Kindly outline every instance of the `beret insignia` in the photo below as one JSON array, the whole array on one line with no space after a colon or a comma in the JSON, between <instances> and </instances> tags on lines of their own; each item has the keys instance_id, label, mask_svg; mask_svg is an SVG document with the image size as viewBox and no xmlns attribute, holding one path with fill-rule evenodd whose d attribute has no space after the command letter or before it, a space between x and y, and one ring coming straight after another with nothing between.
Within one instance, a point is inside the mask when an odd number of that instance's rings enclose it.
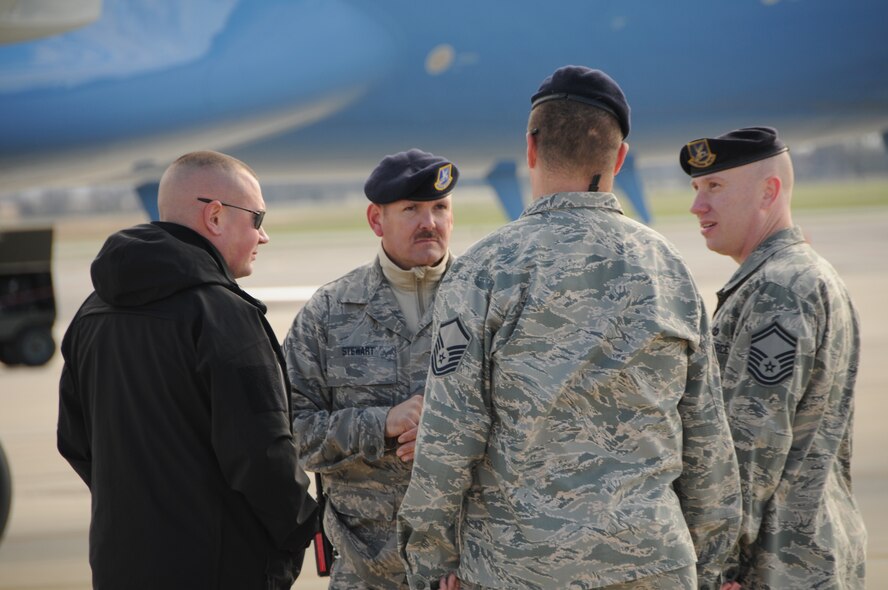
<instances>
[{"instance_id":1,"label":"beret insignia","mask_svg":"<svg viewBox=\"0 0 888 590\"><path fill-rule=\"evenodd\" d=\"M434 189L441 191L446 190L450 185L452 181L452 164L447 164L438 168L437 178L434 184Z\"/></svg>"},{"instance_id":2,"label":"beret insignia","mask_svg":"<svg viewBox=\"0 0 888 590\"><path fill-rule=\"evenodd\" d=\"M698 139L687 144L688 152L690 156L687 162L690 166L697 168L704 168L709 166L716 160L716 154L712 152L707 139Z\"/></svg>"}]
</instances>

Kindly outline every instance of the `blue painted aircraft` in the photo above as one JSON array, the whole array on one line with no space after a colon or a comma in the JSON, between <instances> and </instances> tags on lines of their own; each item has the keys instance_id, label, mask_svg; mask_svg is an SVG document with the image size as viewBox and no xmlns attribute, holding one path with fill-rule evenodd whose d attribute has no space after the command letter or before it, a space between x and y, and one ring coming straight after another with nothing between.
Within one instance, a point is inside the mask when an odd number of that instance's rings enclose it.
<instances>
[{"instance_id":1,"label":"blue painted aircraft","mask_svg":"<svg viewBox=\"0 0 888 590\"><path fill-rule=\"evenodd\" d=\"M0 11L0 191L12 191L30 187L129 181L151 202L160 172L174 158L189 150L211 148L231 153L252 165L263 179L354 179L356 187L383 155L416 146L454 159L466 177L490 181L512 218L523 209L518 176L524 153L524 129L531 95L544 77L563 64L581 64L606 70L623 86L632 107L631 154L676 154L685 140L752 124L774 124L792 142L888 130L888 3L878 0L677 0L669 3L644 0L487 1L357 0L70 0L65 3L30 0L31 12ZM632 160L618 177L642 219L650 219Z\"/></svg>"},{"instance_id":2,"label":"blue painted aircraft","mask_svg":"<svg viewBox=\"0 0 888 590\"><path fill-rule=\"evenodd\" d=\"M561 65L580 64L605 70L623 86L632 108L632 154L676 154L686 140L752 124L775 125L792 142L888 130L888 4L882 0L571 0L544 3L537 0L255 0L22 0L0 3L0 191L127 181L153 206L157 180L168 162L186 151L210 148L233 154L253 166L263 179L342 180L353 177L356 187L384 155L417 146L457 161L465 178L485 179L495 188L511 218L523 208L517 172L524 154L524 128L531 96L542 79ZM644 220L650 219L632 160L617 178ZM8 513L10 485L0 450L0 534Z\"/></svg>"}]
</instances>

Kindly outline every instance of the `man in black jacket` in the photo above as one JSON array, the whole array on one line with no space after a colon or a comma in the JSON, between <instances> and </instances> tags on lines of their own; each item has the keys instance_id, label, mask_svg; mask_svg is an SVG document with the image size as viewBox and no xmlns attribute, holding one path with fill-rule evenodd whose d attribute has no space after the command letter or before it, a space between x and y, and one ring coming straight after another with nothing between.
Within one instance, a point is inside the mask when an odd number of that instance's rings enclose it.
<instances>
[{"instance_id":1,"label":"man in black jacket","mask_svg":"<svg viewBox=\"0 0 888 590\"><path fill-rule=\"evenodd\" d=\"M291 424L289 385L278 342L264 316L265 306L240 289L235 279L249 275L259 246L269 241L261 226L265 207L256 174L239 160L214 152L194 152L181 157L168 168L161 181L158 202L161 221L129 228L110 236L90 268L95 289L70 323L61 348L66 363L61 377L58 449L91 490L90 560L96 589L289 589L300 569L304 550L316 521L306 475L300 469Z\"/></svg>"}]
</instances>

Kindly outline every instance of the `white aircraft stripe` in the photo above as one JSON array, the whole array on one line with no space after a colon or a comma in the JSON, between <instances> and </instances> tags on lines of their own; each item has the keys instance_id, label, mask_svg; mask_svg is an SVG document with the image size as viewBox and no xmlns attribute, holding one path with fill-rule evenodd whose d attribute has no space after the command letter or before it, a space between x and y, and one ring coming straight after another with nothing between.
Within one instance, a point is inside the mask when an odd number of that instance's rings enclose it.
<instances>
[{"instance_id":1,"label":"white aircraft stripe","mask_svg":"<svg viewBox=\"0 0 888 590\"><path fill-rule=\"evenodd\" d=\"M246 288L245 291L257 299L266 303L279 302L306 302L318 288L318 286L288 286L286 287L266 287Z\"/></svg>"}]
</instances>

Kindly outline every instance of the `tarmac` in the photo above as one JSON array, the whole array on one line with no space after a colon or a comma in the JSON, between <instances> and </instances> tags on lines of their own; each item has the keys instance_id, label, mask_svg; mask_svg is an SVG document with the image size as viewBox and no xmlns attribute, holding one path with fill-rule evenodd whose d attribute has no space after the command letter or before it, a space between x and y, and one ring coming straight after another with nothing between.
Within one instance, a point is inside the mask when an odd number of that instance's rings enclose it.
<instances>
[{"instance_id":1,"label":"tarmac","mask_svg":"<svg viewBox=\"0 0 888 590\"><path fill-rule=\"evenodd\" d=\"M0 590L83 590L91 588L87 538L89 523L90 497L87 488L56 451L57 387L63 361L59 353L47 365L38 368L0 367L0 437L12 470L13 496L10 520L0 546ZM853 470L855 494L868 526L868 578L872 588L888 576L888 486L888 430L884 423L888 410L888 374L878 366L888 357L888 313L884 307L888 293L888 208L849 211L807 212L795 216L815 248L833 264L848 285L860 316L862 328L862 357L856 392ZM373 258L378 240L368 231L271 235L272 242L260 249L254 275L240 282L247 291L268 292L267 288L318 286ZM79 305L90 292L89 265L105 236L116 228L142 221L135 217L92 225L93 231L85 233L75 223L59 222L53 263L58 316L54 331L58 342ZM737 268L731 260L708 251L691 215L680 219L668 219L653 225L679 248L691 267L710 312L715 308L715 293ZM268 316L279 338L283 339L301 301L271 301ZM456 255L491 229L460 224L457 205L457 223L451 247ZM293 588L318 589L327 587L326 581L316 577L309 551L303 574Z\"/></svg>"}]
</instances>

